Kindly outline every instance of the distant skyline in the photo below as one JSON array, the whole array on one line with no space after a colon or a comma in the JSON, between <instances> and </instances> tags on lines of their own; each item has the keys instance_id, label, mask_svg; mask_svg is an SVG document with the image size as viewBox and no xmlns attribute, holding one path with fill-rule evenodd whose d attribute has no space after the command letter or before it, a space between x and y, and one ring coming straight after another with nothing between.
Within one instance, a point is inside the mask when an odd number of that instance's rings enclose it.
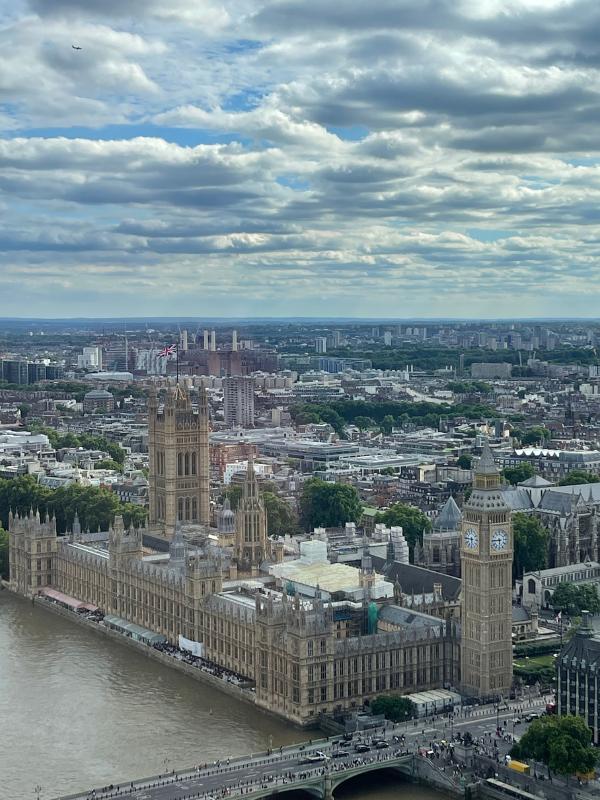
<instances>
[{"instance_id":1,"label":"distant skyline","mask_svg":"<svg viewBox=\"0 0 600 800\"><path fill-rule=\"evenodd\" d=\"M317 0L0 0L0 314L30 318L153 318L160 317L436 319L596 318L600 308L600 139L596 133L600 106L600 4L592 0L347 0L332 4Z\"/></svg>"}]
</instances>

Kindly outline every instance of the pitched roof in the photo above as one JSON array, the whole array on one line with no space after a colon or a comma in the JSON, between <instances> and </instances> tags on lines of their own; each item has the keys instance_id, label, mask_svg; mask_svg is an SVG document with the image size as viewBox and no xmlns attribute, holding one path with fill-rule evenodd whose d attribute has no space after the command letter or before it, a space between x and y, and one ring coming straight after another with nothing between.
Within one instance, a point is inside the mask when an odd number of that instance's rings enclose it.
<instances>
[{"instance_id":1,"label":"pitched roof","mask_svg":"<svg viewBox=\"0 0 600 800\"><path fill-rule=\"evenodd\" d=\"M442 595L445 600L457 600L460 594L462 580L458 578L411 564L405 564L395 561L391 565L387 564L385 571L387 580L400 583L403 594L433 594L434 584L440 584L442 588ZM375 571L383 573L386 566L386 559L378 556L372 556L372 560Z\"/></svg>"},{"instance_id":2,"label":"pitched roof","mask_svg":"<svg viewBox=\"0 0 600 800\"><path fill-rule=\"evenodd\" d=\"M475 474L484 475L495 475L500 473L496 464L488 442L486 440L482 447L482 453L480 458L475 466Z\"/></svg>"},{"instance_id":3,"label":"pitched roof","mask_svg":"<svg viewBox=\"0 0 600 800\"><path fill-rule=\"evenodd\" d=\"M524 487L539 488L553 486L554 484L541 476L537 475L533 475L533 476L519 483L518 486Z\"/></svg>"},{"instance_id":4,"label":"pitched roof","mask_svg":"<svg viewBox=\"0 0 600 800\"><path fill-rule=\"evenodd\" d=\"M433 529L440 531L451 531L458 530L462 519L462 513L454 500L452 496L450 496L439 514L433 522Z\"/></svg>"}]
</instances>

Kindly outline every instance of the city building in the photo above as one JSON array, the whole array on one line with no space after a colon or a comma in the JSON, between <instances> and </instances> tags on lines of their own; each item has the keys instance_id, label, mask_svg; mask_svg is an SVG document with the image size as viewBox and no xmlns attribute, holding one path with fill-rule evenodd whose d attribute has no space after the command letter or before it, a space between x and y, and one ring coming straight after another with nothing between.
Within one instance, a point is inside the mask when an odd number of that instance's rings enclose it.
<instances>
[{"instance_id":1,"label":"city building","mask_svg":"<svg viewBox=\"0 0 600 800\"><path fill-rule=\"evenodd\" d=\"M325 354L327 351L327 337L321 336L323 337L316 337L315 342L315 349L318 354Z\"/></svg>"},{"instance_id":2,"label":"city building","mask_svg":"<svg viewBox=\"0 0 600 800\"><path fill-rule=\"evenodd\" d=\"M563 647L557 660L557 689L556 693L557 713L563 715L568 714L582 717L592 732L593 745L600 745L599 697L600 693L600 636L595 634L588 611L582 611L581 624L569 642Z\"/></svg>"},{"instance_id":3,"label":"city building","mask_svg":"<svg viewBox=\"0 0 600 800\"><path fill-rule=\"evenodd\" d=\"M433 522L431 531L423 533L422 544L415 544L414 558L415 564L429 569L458 577L460 576L460 537L462 514L452 496L450 496L439 514Z\"/></svg>"},{"instance_id":4,"label":"city building","mask_svg":"<svg viewBox=\"0 0 600 800\"><path fill-rule=\"evenodd\" d=\"M500 486L501 478L488 444L484 443L480 460L475 467L473 491L463 509L461 555L462 592L461 601L461 683L464 693L478 697L508 696L512 683L512 574L513 542L511 510L504 500Z\"/></svg>"},{"instance_id":5,"label":"city building","mask_svg":"<svg viewBox=\"0 0 600 800\"><path fill-rule=\"evenodd\" d=\"M102 389L94 389L84 395L83 402L83 410L85 414L91 414L98 411L106 413L114 410L115 406L115 398L109 391Z\"/></svg>"},{"instance_id":6,"label":"city building","mask_svg":"<svg viewBox=\"0 0 600 800\"><path fill-rule=\"evenodd\" d=\"M197 409L193 409L189 393L179 385L168 390L162 406L155 391L150 394L148 402L149 499L149 528L152 533L171 539L174 535L177 522L208 525L210 520L209 430L208 408L205 390L200 387Z\"/></svg>"},{"instance_id":7,"label":"city building","mask_svg":"<svg viewBox=\"0 0 600 800\"><path fill-rule=\"evenodd\" d=\"M551 607L553 594L561 584L566 583L577 585L591 584L600 589L600 564L596 561L586 561L537 571L524 573L522 581L517 583L517 589L521 595L522 606L529 610L537 611Z\"/></svg>"},{"instance_id":8,"label":"city building","mask_svg":"<svg viewBox=\"0 0 600 800\"><path fill-rule=\"evenodd\" d=\"M492 362L490 363L481 362L471 364L471 375L473 379L507 379L511 377L512 371L512 366L510 363L502 362Z\"/></svg>"},{"instance_id":9,"label":"city building","mask_svg":"<svg viewBox=\"0 0 600 800\"><path fill-rule=\"evenodd\" d=\"M224 420L226 424L232 427L252 427L254 423L254 382L251 376L234 376L223 378Z\"/></svg>"}]
</instances>

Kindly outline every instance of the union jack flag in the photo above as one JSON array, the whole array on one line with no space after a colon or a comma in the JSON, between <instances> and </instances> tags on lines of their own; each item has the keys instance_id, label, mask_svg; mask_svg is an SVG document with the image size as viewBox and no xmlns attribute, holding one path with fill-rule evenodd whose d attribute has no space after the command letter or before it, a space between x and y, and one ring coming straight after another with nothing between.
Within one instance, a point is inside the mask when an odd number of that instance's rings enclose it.
<instances>
[{"instance_id":1,"label":"union jack flag","mask_svg":"<svg viewBox=\"0 0 600 800\"><path fill-rule=\"evenodd\" d=\"M166 357L175 353L177 348L177 344L171 344L173 345L168 345L163 348L159 353L159 357Z\"/></svg>"}]
</instances>

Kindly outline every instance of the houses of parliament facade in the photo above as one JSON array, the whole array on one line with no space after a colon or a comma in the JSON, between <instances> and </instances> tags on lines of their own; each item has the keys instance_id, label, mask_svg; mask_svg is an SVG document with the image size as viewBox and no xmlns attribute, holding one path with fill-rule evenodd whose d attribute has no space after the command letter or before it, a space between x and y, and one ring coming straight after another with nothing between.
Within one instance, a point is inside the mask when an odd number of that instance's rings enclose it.
<instances>
[{"instance_id":1,"label":"houses of parliament facade","mask_svg":"<svg viewBox=\"0 0 600 800\"><path fill-rule=\"evenodd\" d=\"M160 404L157 397L150 399L150 531L168 540L168 552L150 552L144 542L149 531L125 526L118 516L107 533L85 534L76 519L69 534L58 537L55 521L32 511L28 515L10 514L9 527L10 589L23 595L64 596L165 637L176 646L182 637L199 645L204 658L255 683L255 704L300 725L312 725L320 715L348 712L378 695L391 692L408 693L429 689L461 687L460 627L454 618L431 617L401 608L401 595L383 600L370 596L374 584L370 557L362 558L357 591L362 598L329 596L318 588L310 596L274 580L268 566L283 559L281 544L268 538L266 512L250 462L236 514L226 506L218 515L216 527L209 527L208 412L204 397L194 410L187 392L176 386ZM473 671L477 663L487 670L485 654L470 637L467 667L470 694L491 688L488 676L479 681ZM508 691L512 678L512 663L506 663L506 647L496 645L492 684L496 691ZM463 592L462 607L475 608L478 615L469 628L473 635L488 625L468 595L484 588L479 583ZM372 624L381 608L392 605L397 609L397 624ZM468 551L470 561L487 553L483 544ZM510 599L511 585L496 588L496 596ZM502 625L489 623L498 636L506 634ZM479 479L478 491L485 493L487 480ZM479 529L484 538L487 524L482 519ZM475 509L468 516L472 528ZM480 579L487 568L479 565Z\"/></svg>"}]
</instances>

